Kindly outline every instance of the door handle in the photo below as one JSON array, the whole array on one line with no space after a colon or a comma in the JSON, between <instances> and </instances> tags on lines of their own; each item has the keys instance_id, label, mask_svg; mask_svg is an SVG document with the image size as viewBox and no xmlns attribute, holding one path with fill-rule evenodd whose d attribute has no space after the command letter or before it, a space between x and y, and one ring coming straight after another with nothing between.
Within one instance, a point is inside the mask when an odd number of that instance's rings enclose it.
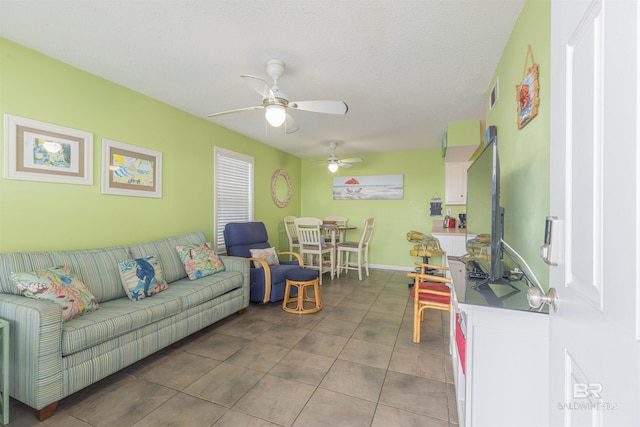
<instances>
[{"instance_id":1,"label":"door handle","mask_svg":"<svg viewBox=\"0 0 640 427\"><path fill-rule=\"evenodd\" d=\"M540 308L544 303L548 304L552 308L554 312L557 312L559 299L558 299L557 292L555 288L550 288L547 294L545 294L536 288L529 288L527 296L528 302L530 307L535 309Z\"/></svg>"}]
</instances>

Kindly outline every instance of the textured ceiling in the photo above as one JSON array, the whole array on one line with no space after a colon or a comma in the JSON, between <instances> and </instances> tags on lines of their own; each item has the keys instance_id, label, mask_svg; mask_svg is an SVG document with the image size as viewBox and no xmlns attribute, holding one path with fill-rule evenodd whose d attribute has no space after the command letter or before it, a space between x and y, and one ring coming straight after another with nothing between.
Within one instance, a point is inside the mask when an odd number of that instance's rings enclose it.
<instances>
[{"instance_id":1,"label":"textured ceiling","mask_svg":"<svg viewBox=\"0 0 640 427\"><path fill-rule=\"evenodd\" d=\"M448 121L484 120L484 94L525 0L384 0L374 1L342 0L294 0L286 1L226 0L149 0L135 1L97 0L0 0L0 35L35 50L300 157L320 157L328 155L328 141L338 141L337 155L360 153L413 150L439 146ZM257 110L207 119L211 113L261 104L260 96L240 78L241 73L259 76L270 82L264 63L271 58L283 59L287 68L279 86L291 101L325 99L346 101L350 110L343 116L291 111L301 130L292 134L266 126L262 111Z\"/></svg>"}]
</instances>

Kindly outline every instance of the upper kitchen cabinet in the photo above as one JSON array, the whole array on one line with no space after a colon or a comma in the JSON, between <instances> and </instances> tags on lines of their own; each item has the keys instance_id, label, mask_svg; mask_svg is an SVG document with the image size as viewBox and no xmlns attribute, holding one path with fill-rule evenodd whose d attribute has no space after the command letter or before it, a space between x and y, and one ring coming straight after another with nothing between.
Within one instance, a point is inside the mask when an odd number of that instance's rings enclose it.
<instances>
[{"instance_id":1,"label":"upper kitchen cabinet","mask_svg":"<svg viewBox=\"0 0 640 427\"><path fill-rule=\"evenodd\" d=\"M450 205L466 205L466 170L471 163L470 159L479 146L482 134L480 121L468 121L466 122L453 122L448 124L446 137L443 140L443 154L445 158L445 204Z\"/></svg>"},{"instance_id":2,"label":"upper kitchen cabinet","mask_svg":"<svg viewBox=\"0 0 640 427\"><path fill-rule=\"evenodd\" d=\"M467 178L466 174L471 162L447 162L445 165L445 204L450 205L465 205L466 203Z\"/></svg>"}]
</instances>

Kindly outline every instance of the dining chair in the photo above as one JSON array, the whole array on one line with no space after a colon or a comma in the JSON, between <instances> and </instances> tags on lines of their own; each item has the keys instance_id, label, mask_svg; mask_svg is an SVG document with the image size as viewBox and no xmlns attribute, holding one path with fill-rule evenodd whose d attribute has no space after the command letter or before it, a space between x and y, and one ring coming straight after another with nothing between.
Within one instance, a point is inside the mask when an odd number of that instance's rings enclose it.
<instances>
[{"instance_id":1,"label":"dining chair","mask_svg":"<svg viewBox=\"0 0 640 427\"><path fill-rule=\"evenodd\" d=\"M339 278L341 270L344 269L346 274L350 269L358 271L359 280L362 280L362 269L363 263L365 268L367 277L369 276L368 261L368 256L369 244L375 223L374 218L368 218L364 220L364 229L359 242L342 242L337 244L337 273ZM354 252L357 256L357 264L352 266L349 262L349 255ZM343 261L343 254L344 256L344 264Z\"/></svg>"},{"instance_id":2,"label":"dining chair","mask_svg":"<svg viewBox=\"0 0 640 427\"><path fill-rule=\"evenodd\" d=\"M341 226L346 227L348 222L348 217L344 216L334 215L332 216L328 216L324 218L323 222L333 222L337 226ZM338 236L337 242L343 242L345 239L345 230L340 230ZM331 232L335 232L335 230L331 231L332 230L327 230L327 235L324 237L330 237Z\"/></svg>"},{"instance_id":3,"label":"dining chair","mask_svg":"<svg viewBox=\"0 0 640 427\"><path fill-rule=\"evenodd\" d=\"M299 254L299 250L300 246L295 225L295 219L298 217L292 216L284 216L284 223L289 243L289 252L293 252L296 247ZM292 255L290 255L291 260Z\"/></svg>"},{"instance_id":4,"label":"dining chair","mask_svg":"<svg viewBox=\"0 0 640 427\"><path fill-rule=\"evenodd\" d=\"M420 267L420 272L410 272L406 275L414 279L414 284L412 288L411 296L414 300L414 314L413 319L414 323L413 342L420 343L420 333L421 323L424 319L424 311L427 309L434 309L447 311L451 314L451 287L452 282L450 278L428 274L425 272L436 270L450 270L445 266L438 266L417 262L416 265ZM450 324L453 325L453 320Z\"/></svg>"},{"instance_id":5,"label":"dining chair","mask_svg":"<svg viewBox=\"0 0 640 427\"><path fill-rule=\"evenodd\" d=\"M323 224L321 219L309 217L302 217L294 220L300 246L299 251L304 260L306 254L307 261L303 267L319 270L319 282L322 286L322 278L324 272L329 271L332 281L335 273L335 248L331 243L327 243L322 234L320 227ZM325 269L327 262L324 261L324 255L328 255L329 259L328 264L329 268Z\"/></svg>"}]
</instances>

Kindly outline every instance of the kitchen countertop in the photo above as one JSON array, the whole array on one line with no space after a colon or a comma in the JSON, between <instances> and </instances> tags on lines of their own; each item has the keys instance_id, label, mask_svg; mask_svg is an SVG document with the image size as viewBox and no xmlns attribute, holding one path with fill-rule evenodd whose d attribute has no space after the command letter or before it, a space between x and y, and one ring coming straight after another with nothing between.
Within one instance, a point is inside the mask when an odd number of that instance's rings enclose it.
<instances>
[{"instance_id":1,"label":"kitchen countertop","mask_svg":"<svg viewBox=\"0 0 640 427\"><path fill-rule=\"evenodd\" d=\"M432 234L437 234L458 235L466 235L466 228L446 228L434 226L432 226Z\"/></svg>"}]
</instances>

